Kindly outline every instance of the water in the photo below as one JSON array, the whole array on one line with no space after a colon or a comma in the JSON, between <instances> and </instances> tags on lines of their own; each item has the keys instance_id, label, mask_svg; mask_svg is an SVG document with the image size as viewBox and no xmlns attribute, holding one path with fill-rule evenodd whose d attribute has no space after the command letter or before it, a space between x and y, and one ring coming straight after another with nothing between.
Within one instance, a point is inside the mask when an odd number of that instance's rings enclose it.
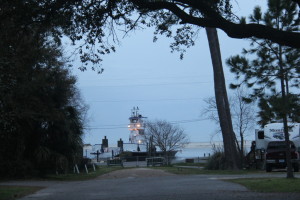
<instances>
[{"instance_id":1,"label":"water","mask_svg":"<svg viewBox=\"0 0 300 200\"><path fill-rule=\"evenodd\" d=\"M181 160L189 158L190 158L207 157L213 153L212 147L210 147L204 146L206 147L189 148L185 148L181 151L177 152L176 157L176 159Z\"/></svg>"},{"instance_id":2,"label":"water","mask_svg":"<svg viewBox=\"0 0 300 200\"><path fill-rule=\"evenodd\" d=\"M188 144L188 146L180 151L176 154L176 160L183 160L189 158L208 157L213 154L215 148L218 150L222 150L223 143L221 142L207 143L203 142L200 142L196 143L192 143ZM251 141L245 141L244 148L245 146L245 152L247 152L251 149L250 148Z\"/></svg>"}]
</instances>

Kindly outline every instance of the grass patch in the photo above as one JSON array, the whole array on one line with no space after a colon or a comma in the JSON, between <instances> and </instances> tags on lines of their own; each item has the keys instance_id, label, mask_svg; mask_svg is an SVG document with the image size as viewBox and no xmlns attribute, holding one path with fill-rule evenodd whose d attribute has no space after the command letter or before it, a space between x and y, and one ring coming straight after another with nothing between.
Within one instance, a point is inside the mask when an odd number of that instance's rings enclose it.
<instances>
[{"instance_id":1,"label":"grass patch","mask_svg":"<svg viewBox=\"0 0 300 200\"><path fill-rule=\"evenodd\" d=\"M83 172L79 174L70 174L52 175L48 175L44 178L41 180L46 180L67 181L82 181L92 179L107 173L118 170L123 169L125 168L120 167L108 167L104 166L106 167L98 167L95 172L91 171L87 174ZM21 197L31 194L43 188L43 187L20 186L6 186L0 185L0 200L14 200ZM38 179L36 180L40 180L42 179Z\"/></svg>"},{"instance_id":2,"label":"grass patch","mask_svg":"<svg viewBox=\"0 0 300 200\"><path fill-rule=\"evenodd\" d=\"M155 167L152 169L160 169L174 174L183 175L191 175L195 174L210 175L208 174L215 175L231 175L246 174L261 173L265 173L264 171L252 170L240 170L236 171L228 170L206 170L202 168L178 168L177 166L173 166L169 167ZM181 164L180 166L182 166Z\"/></svg>"},{"instance_id":3,"label":"grass patch","mask_svg":"<svg viewBox=\"0 0 300 200\"><path fill-rule=\"evenodd\" d=\"M97 167L96 171L94 171L90 170L88 174L85 172L81 172L80 174L68 173L70 174L51 175L47 175L45 178L48 180L68 181L74 181L87 180L92 179L107 173L118 170L123 169L125 168L120 167L108 167L105 166L101 167Z\"/></svg>"},{"instance_id":4,"label":"grass patch","mask_svg":"<svg viewBox=\"0 0 300 200\"><path fill-rule=\"evenodd\" d=\"M275 192L292 193L296 192L299 193L300 191L300 186L299 188L300 183L300 179L294 178L295 179L279 178L268 178L252 179L248 178L250 179L240 179L226 180L228 181L240 184L252 191L259 192Z\"/></svg>"},{"instance_id":5,"label":"grass patch","mask_svg":"<svg viewBox=\"0 0 300 200\"><path fill-rule=\"evenodd\" d=\"M12 200L28 195L33 193L41 189L42 189L42 187L38 187L22 186L2 186L1 184L0 189L0 200Z\"/></svg>"}]
</instances>

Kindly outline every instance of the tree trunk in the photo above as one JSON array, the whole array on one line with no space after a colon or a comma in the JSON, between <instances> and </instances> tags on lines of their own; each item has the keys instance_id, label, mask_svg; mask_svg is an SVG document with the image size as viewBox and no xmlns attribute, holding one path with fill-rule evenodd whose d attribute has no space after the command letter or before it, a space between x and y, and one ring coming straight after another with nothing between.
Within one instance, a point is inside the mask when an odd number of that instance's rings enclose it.
<instances>
[{"instance_id":1,"label":"tree trunk","mask_svg":"<svg viewBox=\"0 0 300 200\"><path fill-rule=\"evenodd\" d=\"M232 169L237 169L240 167L239 163L240 157L238 153L235 141L236 141L236 137L233 130L229 104L227 94L225 81L222 63L217 31L215 28L206 28L207 37L208 39L213 68L214 74L214 82L216 103L217 107L220 124L223 139L225 158L227 168Z\"/></svg>"},{"instance_id":2,"label":"tree trunk","mask_svg":"<svg viewBox=\"0 0 300 200\"><path fill-rule=\"evenodd\" d=\"M244 136L243 125L244 127L243 123L244 119L243 121L243 107L244 107L242 102L243 100L242 101L242 97L239 93L238 101L239 105L239 126L240 142L240 152L241 166L244 167Z\"/></svg>"},{"instance_id":3,"label":"tree trunk","mask_svg":"<svg viewBox=\"0 0 300 200\"><path fill-rule=\"evenodd\" d=\"M279 58L280 76L281 89L282 99L282 115L284 131L285 141L286 149L286 153L287 171L287 178L294 178L294 175L291 160L291 152L289 135L287 117L288 112L287 109L287 104L288 104L287 100L287 96L286 92L285 83L286 77L285 79L285 74L282 61L282 49L280 45L279 47L280 51L279 52Z\"/></svg>"},{"instance_id":4,"label":"tree trunk","mask_svg":"<svg viewBox=\"0 0 300 200\"><path fill-rule=\"evenodd\" d=\"M241 165L243 168L245 163L244 162L244 135L242 134L240 134L241 141L240 152Z\"/></svg>"}]
</instances>

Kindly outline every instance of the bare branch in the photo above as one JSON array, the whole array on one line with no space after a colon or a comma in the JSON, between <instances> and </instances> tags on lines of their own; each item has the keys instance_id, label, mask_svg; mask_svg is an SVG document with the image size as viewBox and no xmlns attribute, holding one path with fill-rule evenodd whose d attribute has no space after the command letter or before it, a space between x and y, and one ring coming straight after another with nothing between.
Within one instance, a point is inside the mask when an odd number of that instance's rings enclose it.
<instances>
[{"instance_id":1,"label":"bare branch","mask_svg":"<svg viewBox=\"0 0 300 200\"><path fill-rule=\"evenodd\" d=\"M154 145L158 146L162 151L167 153L168 152L179 150L183 148L188 142L189 141L187 136L184 131L179 127L172 124L166 121L161 120L158 120L154 121L148 121L146 124L145 136L149 142L152 136Z\"/></svg>"}]
</instances>

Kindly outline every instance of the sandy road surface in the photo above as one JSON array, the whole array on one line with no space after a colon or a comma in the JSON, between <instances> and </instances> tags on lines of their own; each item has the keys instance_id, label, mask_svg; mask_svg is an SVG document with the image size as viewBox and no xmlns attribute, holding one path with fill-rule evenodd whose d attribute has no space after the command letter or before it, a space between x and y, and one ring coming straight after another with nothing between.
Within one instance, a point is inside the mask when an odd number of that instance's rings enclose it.
<instances>
[{"instance_id":1,"label":"sandy road surface","mask_svg":"<svg viewBox=\"0 0 300 200\"><path fill-rule=\"evenodd\" d=\"M174 174L169 173L162 170L157 169L143 168L134 168L130 169L126 169L114 171L103 175L98 177L97 179L111 179L126 178L130 178L145 177L149 177L168 176L174 176Z\"/></svg>"}]
</instances>

